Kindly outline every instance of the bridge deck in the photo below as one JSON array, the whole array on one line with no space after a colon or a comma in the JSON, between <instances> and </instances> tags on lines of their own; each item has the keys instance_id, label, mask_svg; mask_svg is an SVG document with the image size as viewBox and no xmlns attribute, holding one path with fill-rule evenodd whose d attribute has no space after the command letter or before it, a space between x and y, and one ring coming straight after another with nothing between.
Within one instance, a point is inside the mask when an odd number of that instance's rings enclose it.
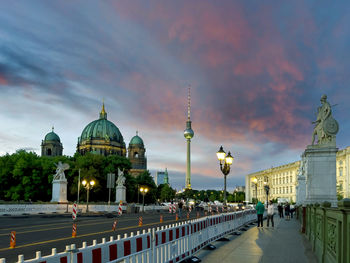
<instances>
[{"instance_id":1,"label":"bridge deck","mask_svg":"<svg viewBox=\"0 0 350 263\"><path fill-rule=\"evenodd\" d=\"M212 244L218 248L212 251L204 250L200 251L196 256L202 259L202 263L217 262L223 263L230 262L250 262L248 263L263 262L302 263L317 262L316 258L311 249L311 245L302 234L299 233L300 226L299 222L294 218L288 221L283 218L281 220L278 215L274 215L275 227L266 227L266 220L264 220L264 228L257 228L257 226L250 227L248 231L244 232L239 236L233 236L229 238L230 242L218 241Z\"/></svg>"}]
</instances>

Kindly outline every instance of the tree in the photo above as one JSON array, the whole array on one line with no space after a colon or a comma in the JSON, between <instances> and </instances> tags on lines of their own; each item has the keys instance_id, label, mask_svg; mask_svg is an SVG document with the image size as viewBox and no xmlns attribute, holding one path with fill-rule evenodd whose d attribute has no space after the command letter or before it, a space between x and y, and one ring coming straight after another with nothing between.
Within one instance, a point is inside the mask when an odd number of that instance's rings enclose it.
<instances>
[{"instance_id":1,"label":"tree","mask_svg":"<svg viewBox=\"0 0 350 263\"><path fill-rule=\"evenodd\" d=\"M337 184L336 188L337 190L337 199L338 201L343 199L344 198L343 195L343 188L342 184Z\"/></svg>"},{"instance_id":2,"label":"tree","mask_svg":"<svg viewBox=\"0 0 350 263\"><path fill-rule=\"evenodd\" d=\"M158 186L159 198L162 201L169 201L173 199L174 199L176 191L173 189L167 184L162 184Z\"/></svg>"},{"instance_id":3,"label":"tree","mask_svg":"<svg viewBox=\"0 0 350 263\"><path fill-rule=\"evenodd\" d=\"M157 196L157 186L156 186L152 177L150 174L151 173L147 170L141 174L136 178L136 185L140 186L139 187L143 186L147 186L148 190L149 189L147 193L144 198L145 198L145 203L155 203ZM134 201L137 196L136 194L134 197ZM139 189L135 190L138 191L138 190Z\"/></svg>"}]
</instances>

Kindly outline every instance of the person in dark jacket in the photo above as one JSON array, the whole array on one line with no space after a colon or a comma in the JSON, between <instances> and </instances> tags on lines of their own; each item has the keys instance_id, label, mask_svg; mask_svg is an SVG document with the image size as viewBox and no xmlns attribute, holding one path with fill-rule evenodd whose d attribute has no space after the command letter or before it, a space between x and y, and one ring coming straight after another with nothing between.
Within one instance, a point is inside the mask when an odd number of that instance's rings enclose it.
<instances>
[{"instance_id":1,"label":"person in dark jacket","mask_svg":"<svg viewBox=\"0 0 350 263\"><path fill-rule=\"evenodd\" d=\"M256 206L257 215L258 221L258 227L261 227L259 226L263 227L263 216L265 209L264 205L259 201L257 205Z\"/></svg>"},{"instance_id":2,"label":"person in dark jacket","mask_svg":"<svg viewBox=\"0 0 350 263\"><path fill-rule=\"evenodd\" d=\"M285 210L286 220L290 220L290 205L287 201L285 208Z\"/></svg>"},{"instance_id":3,"label":"person in dark jacket","mask_svg":"<svg viewBox=\"0 0 350 263\"><path fill-rule=\"evenodd\" d=\"M178 202L179 217L180 219L182 215L182 212L183 204L181 200Z\"/></svg>"},{"instance_id":4,"label":"person in dark jacket","mask_svg":"<svg viewBox=\"0 0 350 263\"><path fill-rule=\"evenodd\" d=\"M283 218L284 217L283 212L283 207L281 203L279 203L278 206L278 210L280 218Z\"/></svg>"}]
</instances>

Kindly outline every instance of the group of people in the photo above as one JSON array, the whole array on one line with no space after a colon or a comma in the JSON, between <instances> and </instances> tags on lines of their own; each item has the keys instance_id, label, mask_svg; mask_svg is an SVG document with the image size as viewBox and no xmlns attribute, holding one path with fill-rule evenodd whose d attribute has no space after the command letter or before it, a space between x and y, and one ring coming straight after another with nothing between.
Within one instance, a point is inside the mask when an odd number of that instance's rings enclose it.
<instances>
[{"instance_id":1,"label":"group of people","mask_svg":"<svg viewBox=\"0 0 350 263\"><path fill-rule=\"evenodd\" d=\"M290 218L293 218L293 215L295 211L295 209L294 205L290 205L288 202L283 206L281 203L277 205L279 206L277 207L280 218L284 218L284 214L285 215L287 220L290 220Z\"/></svg>"},{"instance_id":2,"label":"group of people","mask_svg":"<svg viewBox=\"0 0 350 263\"><path fill-rule=\"evenodd\" d=\"M289 218L293 218L293 214L295 210L294 205L291 205L287 202L283 207L281 203L279 203L277 207L279 214L280 218L284 218L283 212L283 208L284 209L287 221L291 219ZM275 211L275 207L272 201L269 201L267 205L267 226L268 228L271 221L272 227L274 227L274 219L273 219ZM258 223L258 227L263 227L263 216L265 211L265 207L264 204L259 201L256 207Z\"/></svg>"}]
</instances>

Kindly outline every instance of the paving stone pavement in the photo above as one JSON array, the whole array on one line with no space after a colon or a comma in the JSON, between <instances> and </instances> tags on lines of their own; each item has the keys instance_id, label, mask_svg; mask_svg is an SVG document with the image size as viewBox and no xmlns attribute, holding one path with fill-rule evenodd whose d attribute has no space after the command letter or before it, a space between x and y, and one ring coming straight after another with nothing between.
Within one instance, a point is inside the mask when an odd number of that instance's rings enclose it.
<instances>
[{"instance_id":1,"label":"paving stone pavement","mask_svg":"<svg viewBox=\"0 0 350 263\"><path fill-rule=\"evenodd\" d=\"M280 263L316 263L317 259L312 251L310 243L307 240L300 232L300 223L294 218L288 221L275 215L275 227L266 227L266 219L264 222L264 227L260 228L253 226L239 236L228 235L229 241L217 241L213 243L217 248L211 251L203 249L195 255L202 260L202 263L218 262L223 263L245 262L252 263Z\"/></svg>"}]
</instances>

